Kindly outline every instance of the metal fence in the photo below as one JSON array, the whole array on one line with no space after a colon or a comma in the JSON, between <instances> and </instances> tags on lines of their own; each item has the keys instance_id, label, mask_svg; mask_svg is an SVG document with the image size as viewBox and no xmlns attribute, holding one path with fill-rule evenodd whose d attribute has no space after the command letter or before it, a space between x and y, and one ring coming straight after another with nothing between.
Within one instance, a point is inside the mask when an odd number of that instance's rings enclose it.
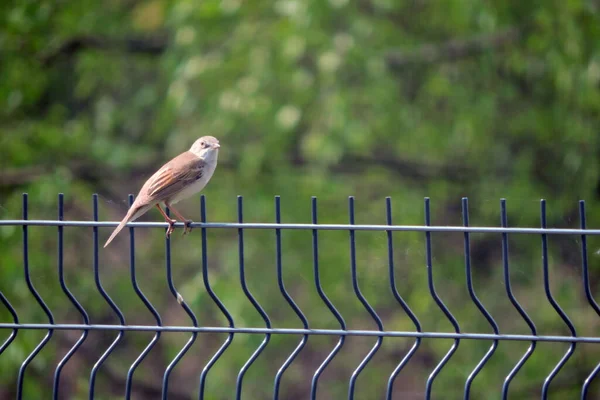
<instances>
[{"instance_id":1,"label":"metal fence","mask_svg":"<svg viewBox=\"0 0 600 400\"><path fill-rule=\"evenodd\" d=\"M313 373L310 388L310 399L317 398L320 377L345 344L346 338L354 336L373 337L374 344L368 353L355 368L348 383L348 399L354 399L357 378L379 350L386 337L414 338L414 342L387 379L386 398L392 400L394 383L420 347L423 339L453 339L453 344L431 371L425 383L424 398L430 400L435 379L454 355L462 341L485 341L490 343L489 349L469 374L464 385L464 399L470 398L472 383L493 356L500 341L520 341L529 343L529 347L504 378L500 397L507 400L512 381L535 351L539 342L561 342L569 344L568 349L544 380L540 397L547 398L554 379L574 353L578 343L600 343L600 336L578 336L573 324L552 293L548 265L548 235L574 235L580 238L582 291L589 306L600 316L600 308L592 295L588 264L587 235L600 235L600 229L586 229L585 201L579 203L580 229L549 229L546 225L546 202L542 200L540 206L541 228L508 228L505 200L500 201L500 227L469 227L468 200L462 199L462 226L431 226L430 199L424 201L424 226L393 225L391 201L386 199L386 225L355 225L354 197L349 198L349 224L319 224L317 218L317 198L312 199L312 224L281 223L280 197L275 198L275 223L243 223L243 197L237 197L237 223L207 223L205 197L201 197L201 222L190 225L201 232L202 262L202 280L207 293L228 321L228 327L203 326L174 285L172 276L170 239L166 238L166 264L168 289L190 318L192 326L164 326L159 313L140 288L136 275L135 228L166 228L166 223L129 223L129 260L131 283L135 292L157 322L153 325L131 325L126 323L124 314L105 289L99 276L99 227L115 227L118 223L98 221L98 195L93 195L93 221L65 221L63 196L59 195L58 220L29 220L28 194L23 194L22 220L0 220L0 226L18 226L22 228L23 273L28 290L38 303L27 307L40 307L47 318L48 323L31 323L22 320L6 295L0 292L0 300L12 317L12 321L0 321L0 332L9 335L0 346L0 366L5 352L22 331L41 330L46 332L45 336L25 358L17 372L16 399L23 399L23 387L28 367L40 352L51 340L56 330L81 331L81 336L56 366L53 381L53 399L61 398L60 385L61 371L88 337L89 331L113 331L117 336L93 365L89 379L89 398L94 399L97 375L128 332L153 332L154 336L130 367L126 377L125 398L131 398L134 372L160 339L163 332L182 332L190 334L189 339L168 365L162 379L162 399L169 398L169 375L203 333L227 333L227 338L204 366L198 379L199 399L205 398L205 387L211 368L227 355L227 350L236 335L264 335L264 339L238 372L235 386L236 400L241 398L245 374L267 346L274 335L300 335L301 340L278 369L274 379L273 399L279 399L282 377L313 335L324 335L338 338L337 343ZM535 235L540 237L545 298L568 329L569 335L539 335L533 320L513 294L508 239L511 234ZM464 235L464 265L469 299L489 323L490 333L464 332L457 319L445 304L434 285L434 267L432 263L432 235L436 232L458 232ZM420 320L400 294L396 281L396 270L392 237L398 231L422 232L425 239L425 260L429 295L453 327L454 332L427 332L422 329ZM477 296L472 277L470 237L471 233L495 233L501 235L504 290L511 304L529 328L530 334L501 333L497 322ZM357 275L355 235L357 231L381 231L387 234L388 285L400 312L407 313L415 328L405 331L385 330L380 317L361 291ZM348 330L344 317L328 297L321 283L319 259L319 232L326 230L348 231L353 293L373 320L377 330ZM244 250L244 231L255 229L274 231L277 280L281 297L301 321L303 328L274 328L270 318L247 286ZM245 327L237 326L231 313L212 288L208 272L207 229L236 229L238 238L239 277L243 293L265 322L263 326ZM284 285L282 255L282 234L283 230L303 230L312 232L313 280L319 298L339 323L339 329L315 329L310 327L310 311L301 310ZM93 270L95 287L120 321L117 325L93 323L86 310L71 292L64 278L64 227L89 227L93 232ZM82 323L56 323L51 310L34 286L29 263L29 230L31 226L58 227L58 278L62 291L79 313ZM600 362L589 373L580 390L581 399L587 399L590 387L600 368Z\"/></svg>"}]
</instances>

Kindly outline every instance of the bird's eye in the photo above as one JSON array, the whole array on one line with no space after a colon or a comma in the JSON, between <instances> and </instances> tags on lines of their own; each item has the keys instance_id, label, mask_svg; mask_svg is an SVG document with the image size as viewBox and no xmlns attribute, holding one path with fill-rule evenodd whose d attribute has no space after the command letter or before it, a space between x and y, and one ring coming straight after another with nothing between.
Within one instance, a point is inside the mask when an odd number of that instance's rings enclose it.
<instances>
[{"instance_id":1,"label":"bird's eye","mask_svg":"<svg viewBox=\"0 0 600 400\"><path fill-rule=\"evenodd\" d=\"M206 144L205 143L203 140L200 144L202 148L203 147L204 148Z\"/></svg>"}]
</instances>

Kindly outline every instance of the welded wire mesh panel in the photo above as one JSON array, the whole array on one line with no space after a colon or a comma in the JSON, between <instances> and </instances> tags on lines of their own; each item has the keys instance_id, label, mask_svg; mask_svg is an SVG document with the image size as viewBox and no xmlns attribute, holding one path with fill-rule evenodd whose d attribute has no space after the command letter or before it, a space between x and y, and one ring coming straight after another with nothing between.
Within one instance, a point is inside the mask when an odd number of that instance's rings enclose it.
<instances>
[{"instance_id":1,"label":"welded wire mesh panel","mask_svg":"<svg viewBox=\"0 0 600 400\"><path fill-rule=\"evenodd\" d=\"M595 252L587 243L600 235L600 229L587 229L585 203L579 202L579 223L576 227L550 228L546 201L539 202L539 227L509 227L506 201L500 200L496 226L471 226L467 198L460 203L462 223L455 226L435 225L430 199L425 199L422 225L394 225L390 197L382 205L381 220L357 224L358 206L353 196L348 199L348 221L334 224L320 222L317 199L312 197L306 223L283 223L284 208L279 197L274 198L273 222L249 222L241 195L235 204L236 221L209 222L206 198L201 198L200 219L191 235L165 237L166 223L136 222L110 247L101 250L100 241L117 222L100 222L98 196L92 198L88 219L67 219L64 195L58 195L56 218L31 220L29 198L24 194L21 219L0 221L1 231L18 230L19 237L4 235L21 254L19 265L3 265L0 286L0 398L30 398L295 399L463 399L598 398L600 391L595 378L600 368L599 307L593 296L598 284ZM345 254L328 250L344 242ZM164 247L155 247L157 233L163 236Z\"/></svg>"}]
</instances>

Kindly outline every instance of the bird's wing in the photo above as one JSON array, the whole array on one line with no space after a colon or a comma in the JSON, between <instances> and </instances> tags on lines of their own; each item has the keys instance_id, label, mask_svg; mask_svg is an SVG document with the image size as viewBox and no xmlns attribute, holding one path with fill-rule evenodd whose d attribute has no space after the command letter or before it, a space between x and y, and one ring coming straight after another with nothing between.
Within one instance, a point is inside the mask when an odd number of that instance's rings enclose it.
<instances>
[{"instance_id":1,"label":"bird's wing","mask_svg":"<svg viewBox=\"0 0 600 400\"><path fill-rule=\"evenodd\" d=\"M190 152L184 152L166 164L149 179L146 193L148 197L154 200L163 201L171 197L189 185L202 177L204 168L204 161Z\"/></svg>"}]
</instances>

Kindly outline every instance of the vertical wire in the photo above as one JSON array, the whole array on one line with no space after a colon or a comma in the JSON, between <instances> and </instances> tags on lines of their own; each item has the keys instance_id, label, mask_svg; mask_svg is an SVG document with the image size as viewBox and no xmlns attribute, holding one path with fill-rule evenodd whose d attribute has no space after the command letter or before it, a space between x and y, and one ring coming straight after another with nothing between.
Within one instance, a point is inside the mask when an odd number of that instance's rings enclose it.
<instances>
[{"instance_id":1,"label":"vertical wire","mask_svg":"<svg viewBox=\"0 0 600 400\"><path fill-rule=\"evenodd\" d=\"M15 309L9 301L7 297L0 291L0 300L5 306L11 315L14 323L19 324L18 314ZM9 336L0 347L0 355L5 351L18 335L18 329L14 328Z\"/></svg>"},{"instance_id":2,"label":"vertical wire","mask_svg":"<svg viewBox=\"0 0 600 400\"><path fill-rule=\"evenodd\" d=\"M356 249L355 230L349 229L350 249L351 276L354 293L376 324L380 332L384 330L382 321L373 308L368 302L360 290L357 277L356 254ZM349 400L353 400L356 381L359 375L381 346L383 340L383 336L379 336L375 344L356 369L352 374L349 382L348 397ZM350 225L355 225L355 217L354 196L349 196L349 221Z\"/></svg>"},{"instance_id":3,"label":"vertical wire","mask_svg":"<svg viewBox=\"0 0 600 400\"><path fill-rule=\"evenodd\" d=\"M508 232L502 232L502 250L503 270L506 293L511 303L529 327L532 335L537 337L537 332L536 327L533 321L529 316L515 297L512 290L509 263L509 255ZM536 341L532 341L527 350L511 371L507 374L502 387L502 400L507 400L509 388L510 384L516 375L535 350L536 346ZM501 198L501 226L506 229L508 225L506 206L506 200Z\"/></svg>"},{"instance_id":4,"label":"vertical wire","mask_svg":"<svg viewBox=\"0 0 600 400\"><path fill-rule=\"evenodd\" d=\"M318 293L321 299L339 323L342 330L346 330L346 324L342 316L325 294L320 282L319 263L318 240L318 229L314 228L312 231L313 265L315 285ZM333 359L342 347L345 341L345 336L342 335L334 348L325 359L315 372L311 384L311 392L310 399L315 400L317 391L318 380L325 369ZM312 224L317 224L317 198L313 196L311 199L311 204Z\"/></svg>"},{"instance_id":5,"label":"vertical wire","mask_svg":"<svg viewBox=\"0 0 600 400\"><path fill-rule=\"evenodd\" d=\"M13 319L13 323L19 324L18 314L14 308L1 291L0 293L0 300L6 307L11 315ZM18 333L18 329L14 328L9 336L0 347L0 356L4 352L16 337Z\"/></svg>"},{"instance_id":6,"label":"vertical wire","mask_svg":"<svg viewBox=\"0 0 600 400\"><path fill-rule=\"evenodd\" d=\"M193 312L176 289L173 280L171 264L171 248L170 237L165 237L166 265L166 277L168 286L170 291L180 305L188 315L194 327L198 327L197 318ZM193 331L191 336L184 346L176 355L167 367L163 376L162 391L162 399L166 400L168 395L168 383L171 372L177 364L186 353L196 340L198 333ZM169 209L167 208L167 215L169 215Z\"/></svg>"},{"instance_id":7,"label":"vertical wire","mask_svg":"<svg viewBox=\"0 0 600 400\"><path fill-rule=\"evenodd\" d=\"M394 256L392 230L387 230L388 260L390 287L393 295L415 326L417 332L422 332L422 330L420 322L408 305L400 295L398 291L395 279ZM413 345L392 373L388 381L386 393L386 400L392 400L393 388L394 381L400 372L409 361L419 347L421 342L421 338L417 336ZM392 215L391 198L386 196L386 225L392 225Z\"/></svg>"},{"instance_id":8,"label":"vertical wire","mask_svg":"<svg viewBox=\"0 0 600 400\"><path fill-rule=\"evenodd\" d=\"M0 300L5 306L11 315L14 323L19 324L18 314L15 309L9 301L7 297L0 291ZM7 349L10 344L14 341L18 334L18 329L14 328L9 336L0 347L0 355Z\"/></svg>"},{"instance_id":9,"label":"vertical wire","mask_svg":"<svg viewBox=\"0 0 600 400\"><path fill-rule=\"evenodd\" d=\"M64 278L64 264L63 260L64 240L64 227L60 224L58 227L58 269L60 285L64 293L73 305L78 311L86 325L90 323L88 314L83 307L77 300L68 288ZM83 343L87 337L89 332L88 330L84 330L81 336L58 364L55 373L53 385L53 399L59 399L59 382L62 369L73 355ZM64 197L63 193L60 193L58 199L58 221L64 221Z\"/></svg>"},{"instance_id":10,"label":"vertical wire","mask_svg":"<svg viewBox=\"0 0 600 400\"><path fill-rule=\"evenodd\" d=\"M581 238L582 276L584 289L587 301L597 314L600 316L600 308L594 298L591 291L589 276L587 248L587 236L582 233ZM590 385L600 370L600 362L591 372L585 380L582 386L581 396L581 400L587 399ZM586 228L586 220L585 201L581 200L579 203L580 229L585 230Z\"/></svg>"},{"instance_id":11,"label":"vertical wire","mask_svg":"<svg viewBox=\"0 0 600 400\"><path fill-rule=\"evenodd\" d=\"M25 279L30 292L34 297L46 315L50 324L55 324L52 313L35 288L31 279L29 267L28 229L28 225L24 224L22 228L23 234L23 260ZM27 367L31 362L48 342L51 338L53 334L53 329L49 329L46 335L23 362L19 370L17 381L17 394L16 396L18 400L22 399L24 378ZM23 221L28 219L28 194L24 192L22 201L23 209Z\"/></svg>"},{"instance_id":12,"label":"vertical wire","mask_svg":"<svg viewBox=\"0 0 600 400\"><path fill-rule=\"evenodd\" d=\"M264 321L267 328L271 329L271 323L269 317L248 289L245 276L244 247L244 243L243 228L238 228L238 247L239 259L240 281L243 291L248 299L261 316ZM242 367L238 375L236 385L236 399L240 400L241 398L242 385L245 374L249 368L267 345L270 339L271 334L268 333L261 344ZM242 196L237 196L238 223L243 223L243 200Z\"/></svg>"},{"instance_id":13,"label":"vertical wire","mask_svg":"<svg viewBox=\"0 0 600 400\"><path fill-rule=\"evenodd\" d=\"M210 297L228 321L228 325L231 329L235 327L234 321L229 311L215 293L212 288L209 281L208 272L207 234L206 226L202 225L201 231L202 259L202 275L204 285ZM199 390L199 400L203 400L205 391L206 379L210 370L225 351L230 345L234 337L234 333L230 332L227 338L202 370L200 377ZM202 224L207 223L206 208L206 203L205 196L201 194L201 220Z\"/></svg>"},{"instance_id":14,"label":"vertical wire","mask_svg":"<svg viewBox=\"0 0 600 400\"><path fill-rule=\"evenodd\" d=\"M432 254L431 231L425 231L426 241L426 260L428 280L428 285L430 294L440 309L445 315L454 328L455 333L460 333L460 328L458 322L438 295L435 289L433 277ZM426 400L430 400L431 396L432 386L435 379L441 370L446 364L455 352L460 344L460 340L457 338L454 343L446 354L434 369L427 379L426 386ZM425 198L424 202L425 214L425 223L427 227L431 225L430 198Z\"/></svg>"},{"instance_id":15,"label":"vertical wire","mask_svg":"<svg viewBox=\"0 0 600 400\"><path fill-rule=\"evenodd\" d=\"M491 315L484 306L475 293L472 276L471 259L470 236L469 232L464 232L464 248L465 266L468 292L472 300L478 309L488 322L492 328L494 334L499 335L499 330L498 325ZM494 340L491 347L489 349L467 378L464 391L464 399L467 400L470 398L470 392L472 383L481 370L492 356L498 345L498 340ZM463 226L468 227L469 225L468 199L465 196L462 200L462 206Z\"/></svg>"},{"instance_id":16,"label":"vertical wire","mask_svg":"<svg viewBox=\"0 0 600 400\"><path fill-rule=\"evenodd\" d=\"M542 240L542 260L544 283L544 289L548 300L557 313L565 323L570 331L572 336L577 336L576 331L572 323L566 314L562 309L554 298L551 292L550 286L548 262L548 251L547 234L543 233L541 236ZM548 391L550 384L559 371L572 355L576 346L576 342L572 342L565 354L546 378L542 387L542 399L547 399ZM546 201L542 199L540 204L541 220L541 227L545 229L547 224L546 221Z\"/></svg>"},{"instance_id":17,"label":"vertical wire","mask_svg":"<svg viewBox=\"0 0 600 400\"><path fill-rule=\"evenodd\" d=\"M129 228L130 232L130 273L132 285L136 293L150 312L154 317L158 326L162 326L162 323L160 315L141 290L138 285L135 268L135 244L134 227L130 226ZM146 356L150 352L161 336L161 331L156 331L155 336L132 364L127 373L125 393L126 399L130 399L131 395L133 379L133 375L136 369ZM129 200L130 208L133 203L133 195L129 194Z\"/></svg>"},{"instance_id":18,"label":"vertical wire","mask_svg":"<svg viewBox=\"0 0 600 400\"><path fill-rule=\"evenodd\" d=\"M99 237L98 226L93 226L93 269L95 284L97 289L106 302L116 315L121 325L125 325L125 319L123 314L119 308L106 291L102 285L99 272ZM93 367L90 374L89 395L89 400L93 400L94 398L96 377L99 369L113 351L124 335L124 330L120 330L118 335L105 351L100 357ZM98 205L98 195L94 194L92 199L93 201L93 218L96 223L99 220Z\"/></svg>"},{"instance_id":19,"label":"vertical wire","mask_svg":"<svg viewBox=\"0 0 600 400\"><path fill-rule=\"evenodd\" d=\"M282 295L301 321L304 329L309 329L309 324L307 319L285 288L282 269L282 258L281 229L275 229L276 245L276 269L279 288ZM281 380L284 373L294 360L306 344L308 339L308 334L304 334L300 342L290 355L281 366L276 375L274 383L274 394L273 399L278 400ZM276 223L281 224L281 215L280 196L275 196L275 213Z\"/></svg>"}]
</instances>

